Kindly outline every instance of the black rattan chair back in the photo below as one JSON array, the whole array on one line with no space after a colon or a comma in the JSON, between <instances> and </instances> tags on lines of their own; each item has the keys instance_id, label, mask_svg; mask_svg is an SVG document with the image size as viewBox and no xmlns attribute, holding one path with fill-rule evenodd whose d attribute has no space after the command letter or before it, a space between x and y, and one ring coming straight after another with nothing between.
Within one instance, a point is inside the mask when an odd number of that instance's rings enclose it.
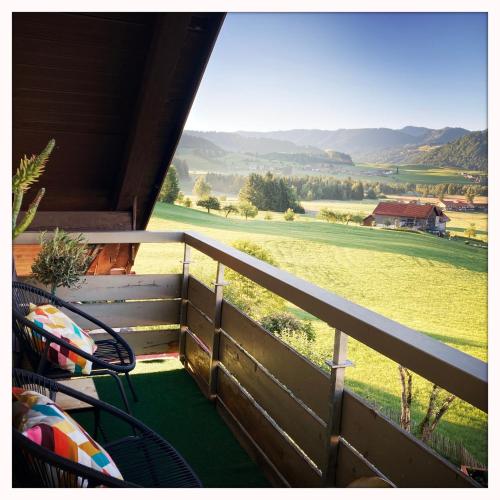
<instances>
[{"instance_id":1,"label":"black rattan chair back","mask_svg":"<svg viewBox=\"0 0 500 500\"><path fill-rule=\"evenodd\" d=\"M164 439L134 417L111 405L93 398L45 377L23 370L13 369L12 387L21 387L41 393L55 399L60 392L91 405L99 412L104 414L99 427L104 442L100 442L113 459L124 477L124 480L116 479L91 468L66 459L35 443L13 427L13 486L18 487L94 487L98 486L119 487L201 487L201 483L191 468L177 451ZM115 428L130 429L131 434L123 436L110 442L104 437Z\"/></svg>"}]
</instances>

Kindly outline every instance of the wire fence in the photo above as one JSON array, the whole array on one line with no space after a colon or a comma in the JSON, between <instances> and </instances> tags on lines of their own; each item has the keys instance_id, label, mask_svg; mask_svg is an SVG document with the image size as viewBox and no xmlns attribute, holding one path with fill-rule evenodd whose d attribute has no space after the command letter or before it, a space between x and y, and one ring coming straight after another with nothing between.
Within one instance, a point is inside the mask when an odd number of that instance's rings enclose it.
<instances>
[{"instance_id":1,"label":"wire fence","mask_svg":"<svg viewBox=\"0 0 500 500\"><path fill-rule=\"evenodd\" d=\"M439 454L459 467L463 465L470 467L482 469L487 469L487 466L475 458L464 446L461 442L452 440L438 431L439 430L435 430L426 444ZM399 412L391 408L385 408L380 410L384 415L399 425L400 420L400 416ZM411 426L411 432L414 436L418 435L417 423L412 421Z\"/></svg>"}]
</instances>

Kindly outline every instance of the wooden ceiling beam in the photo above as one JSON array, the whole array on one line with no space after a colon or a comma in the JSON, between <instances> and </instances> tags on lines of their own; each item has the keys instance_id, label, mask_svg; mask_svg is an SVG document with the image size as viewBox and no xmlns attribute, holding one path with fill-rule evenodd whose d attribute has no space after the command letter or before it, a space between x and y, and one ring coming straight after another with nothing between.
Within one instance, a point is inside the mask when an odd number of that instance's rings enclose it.
<instances>
[{"instance_id":1,"label":"wooden ceiling beam","mask_svg":"<svg viewBox=\"0 0 500 500\"><path fill-rule=\"evenodd\" d=\"M172 13L159 14L144 72L135 115L135 122L131 128L122 168L114 206L116 210L130 210L137 198L137 229L145 228L151 214L168 166L172 160L186 120L225 14L207 14ZM171 89L178 83L180 77L183 81L184 95L179 99L170 94ZM194 54L193 59L188 62L184 60L188 54Z\"/></svg>"}]
</instances>

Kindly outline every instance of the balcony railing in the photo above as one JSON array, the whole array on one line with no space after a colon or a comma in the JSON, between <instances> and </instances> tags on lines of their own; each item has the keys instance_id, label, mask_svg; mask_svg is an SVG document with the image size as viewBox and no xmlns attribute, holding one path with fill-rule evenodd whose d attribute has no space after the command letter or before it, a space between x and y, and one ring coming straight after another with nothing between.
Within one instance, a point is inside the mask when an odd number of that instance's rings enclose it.
<instances>
[{"instance_id":1,"label":"balcony railing","mask_svg":"<svg viewBox=\"0 0 500 500\"><path fill-rule=\"evenodd\" d=\"M194 232L161 232L133 231L84 233L87 243L184 243L184 256L181 274L102 276L87 276L85 284L78 290L60 290L59 294L115 328L120 328L138 354L178 352L181 360L204 394L211 399L240 442L273 480L275 484L302 487L327 486L345 486L360 477L379 476L394 486L411 487L465 487L479 485L427 446L386 418L361 397L344 387L347 337L350 336L487 413L487 364L479 360L228 246ZM230 268L327 323L335 332L332 367L329 375L232 305L223 299L224 267ZM196 249L217 262L217 272L211 289L190 274L190 249ZM38 233L25 233L15 240L17 245L38 243ZM167 325L180 325L173 328L159 328Z\"/></svg>"}]
</instances>

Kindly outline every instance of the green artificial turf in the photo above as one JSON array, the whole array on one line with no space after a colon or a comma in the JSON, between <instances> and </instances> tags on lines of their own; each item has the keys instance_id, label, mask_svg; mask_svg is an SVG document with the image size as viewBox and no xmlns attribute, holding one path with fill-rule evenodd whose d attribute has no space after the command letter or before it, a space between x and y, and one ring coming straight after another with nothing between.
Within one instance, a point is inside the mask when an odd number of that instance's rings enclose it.
<instances>
[{"instance_id":1,"label":"green artificial turf","mask_svg":"<svg viewBox=\"0 0 500 500\"><path fill-rule=\"evenodd\" d=\"M241 447L216 410L213 404L204 397L191 377L177 359L153 359L139 362L132 374L133 383L140 400L135 404L129 395L133 415L169 441L187 461L199 477L204 487L266 487L270 486L258 467ZM94 378L100 399L122 408L121 400L114 380L107 376ZM88 414L80 414L77 418L88 430L92 431L92 417ZM107 428L103 418L108 440L113 438L113 429ZM114 429L117 433L122 429Z\"/></svg>"}]
</instances>

